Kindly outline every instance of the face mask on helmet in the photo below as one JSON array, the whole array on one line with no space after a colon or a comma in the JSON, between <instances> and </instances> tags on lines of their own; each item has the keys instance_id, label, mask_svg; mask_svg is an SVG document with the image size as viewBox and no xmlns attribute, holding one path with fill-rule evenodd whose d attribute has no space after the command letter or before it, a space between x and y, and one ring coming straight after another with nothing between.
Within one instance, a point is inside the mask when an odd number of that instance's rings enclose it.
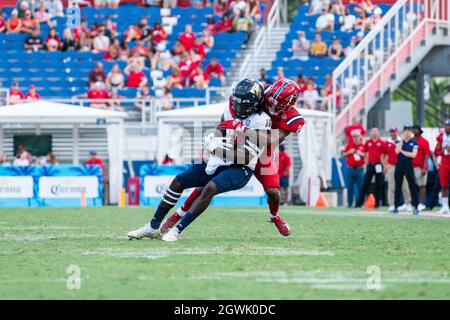
<instances>
[{"instance_id":1,"label":"face mask on helmet","mask_svg":"<svg viewBox=\"0 0 450 320\"><path fill-rule=\"evenodd\" d=\"M235 97L233 97L231 101L233 109L235 112L237 117L241 119L244 119L250 116L250 115L259 111L258 104L256 103L247 102L243 101L239 98Z\"/></svg>"},{"instance_id":2,"label":"face mask on helmet","mask_svg":"<svg viewBox=\"0 0 450 320\"><path fill-rule=\"evenodd\" d=\"M268 103L267 110L271 115L275 115L278 116L288 111L293 107L295 106L298 100L299 96L300 95L296 92L283 102L285 103L280 103L275 99L272 96L268 97Z\"/></svg>"}]
</instances>

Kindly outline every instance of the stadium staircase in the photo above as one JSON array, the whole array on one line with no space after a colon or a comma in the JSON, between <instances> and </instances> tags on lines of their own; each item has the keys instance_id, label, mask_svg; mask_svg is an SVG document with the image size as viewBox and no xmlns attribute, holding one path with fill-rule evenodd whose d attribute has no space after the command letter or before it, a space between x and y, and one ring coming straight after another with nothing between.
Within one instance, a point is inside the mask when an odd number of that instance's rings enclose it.
<instances>
[{"instance_id":1,"label":"stadium staircase","mask_svg":"<svg viewBox=\"0 0 450 320\"><path fill-rule=\"evenodd\" d=\"M331 102L332 111L337 115L334 129L336 135L341 134L346 126L350 124L354 117L362 114L367 115L368 111L387 93L398 88L430 51L434 46L450 46L450 5L448 0L399 0L391 8L377 25L360 43L344 61L333 71L333 98ZM341 94L341 105L339 105L336 97Z\"/></svg>"}]
</instances>

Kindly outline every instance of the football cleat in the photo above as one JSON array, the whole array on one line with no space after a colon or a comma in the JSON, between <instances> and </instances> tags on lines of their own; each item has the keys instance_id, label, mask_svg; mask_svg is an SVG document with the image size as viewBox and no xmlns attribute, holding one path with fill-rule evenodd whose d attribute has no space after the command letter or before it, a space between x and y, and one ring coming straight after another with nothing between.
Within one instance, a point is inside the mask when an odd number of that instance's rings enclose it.
<instances>
[{"instance_id":1,"label":"football cleat","mask_svg":"<svg viewBox=\"0 0 450 320\"><path fill-rule=\"evenodd\" d=\"M419 211L421 211L425 210L426 206L423 204L419 204L417 208L418 208Z\"/></svg>"},{"instance_id":2,"label":"football cleat","mask_svg":"<svg viewBox=\"0 0 450 320\"><path fill-rule=\"evenodd\" d=\"M179 233L178 228L174 227L175 228L171 228L162 238L163 241L172 242L173 242L177 241L180 236L180 231Z\"/></svg>"},{"instance_id":3,"label":"football cleat","mask_svg":"<svg viewBox=\"0 0 450 320\"><path fill-rule=\"evenodd\" d=\"M440 214L448 214L450 213L449 210L448 206L447 208L446 208L442 207L438 212Z\"/></svg>"},{"instance_id":4,"label":"football cleat","mask_svg":"<svg viewBox=\"0 0 450 320\"><path fill-rule=\"evenodd\" d=\"M136 230L128 232L127 236L128 236L130 240L135 239L141 239L145 237L156 239L160 238L160 233L158 229L153 229L148 222L145 226Z\"/></svg>"},{"instance_id":5,"label":"football cleat","mask_svg":"<svg viewBox=\"0 0 450 320\"><path fill-rule=\"evenodd\" d=\"M271 218L270 221L275 224L276 227L281 235L285 236L289 236L291 233L291 229L289 225L287 223L281 216L277 215L275 218Z\"/></svg>"},{"instance_id":6,"label":"football cleat","mask_svg":"<svg viewBox=\"0 0 450 320\"><path fill-rule=\"evenodd\" d=\"M399 209L394 207L390 209L389 208L389 212L392 214L398 214L399 213Z\"/></svg>"},{"instance_id":7,"label":"football cleat","mask_svg":"<svg viewBox=\"0 0 450 320\"><path fill-rule=\"evenodd\" d=\"M165 221L160 228L160 232L163 234L167 233L170 229L171 229L180 221L182 217L177 213L179 212L176 212L173 214L167 219Z\"/></svg>"}]
</instances>

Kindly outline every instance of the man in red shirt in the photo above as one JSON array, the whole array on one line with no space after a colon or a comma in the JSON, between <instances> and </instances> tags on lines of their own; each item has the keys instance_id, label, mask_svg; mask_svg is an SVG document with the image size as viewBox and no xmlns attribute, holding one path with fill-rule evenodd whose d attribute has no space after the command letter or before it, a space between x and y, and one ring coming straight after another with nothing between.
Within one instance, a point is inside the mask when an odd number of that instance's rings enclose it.
<instances>
[{"instance_id":1,"label":"man in red shirt","mask_svg":"<svg viewBox=\"0 0 450 320\"><path fill-rule=\"evenodd\" d=\"M360 131L359 132L361 136L365 136L366 134L366 133L365 129L361 123L359 118L355 117L353 120L352 124L348 126L345 130L345 136L349 139L351 138L352 132L356 131Z\"/></svg>"},{"instance_id":2,"label":"man in red shirt","mask_svg":"<svg viewBox=\"0 0 450 320\"><path fill-rule=\"evenodd\" d=\"M105 108L107 107L105 99L111 98L109 92L103 90L103 86L101 82L97 82L92 88L91 90L87 92L86 97L94 101L91 102L91 107L101 108Z\"/></svg>"},{"instance_id":3,"label":"man in red shirt","mask_svg":"<svg viewBox=\"0 0 450 320\"><path fill-rule=\"evenodd\" d=\"M421 211L425 209L425 200L427 179L428 167L428 160L431 153L429 143L426 139L422 137L423 130L417 124L413 126L413 131L415 138L419 148L416 157L412 160L416 182L419 188L420 196L418 210Z\"/></svg>"},{"instance_id":4,"label":"man in red shirt","mask_svg":"<svg viewBox=\"0 0 450 320\"><path fill-rule=\"evenodd\" d=\"M225 72L223 66L218 62L216 58L212 58L209 64L206 66L205 73L208 78L219 78L223 86L225 83Z\"/></svg>"},{"instance_id":5,"label":"man in red shirt","mask_svg":"<svg viewBox=\"0 0 450 320\"><path fill-rule=\"evenodd\" d=\"M284 203L285 205L289 204L289 183L290 169L292 165L291 157L289 155L285 150L285 146L283 145L279 145L278 162L278 170L280 185L280 189L282 189L284 193Z\"/></svg>"},{"instance_id":6,"label":"man in red shirt","mask_svg":"<svg viewBox=\"0 0 450 320\"><path fill-rule=\"evenodd\" d=\"M32 83L29 87L29 91L25 96L25 100L30 101L40 100L40 96L36 91L35 85L33 84Z\"/></svg>"},{"instance_id":7,"label":"man in red shirt","mask_svg":"<svg viewBox=\"0 0 450 320\"><path fill-rule=\"evenodd\" d=\"M365 147L362 141L360 133L356 131L352 133L351 139L346 146L342 154L343 157L346 157L346 162L347 172L346 176L347 196L347 207L352 209L354 200L356 201L359 197L360 190L362 189L364 177L365 153Z\"/></svg>"},{"instance_id":8,"label":"man in red shirt","mask_svg":"<svg viewBox=\"0 0 450 320\"><path fill-rule=\"evenodd\" d=\"M439 213L450 214L448 198L449 194L450 172L450 119L447 119L444 124L445 131L439 134L437 141L436 149L441 158L439 162L439 176L440 184L442 191L442 207Z\"/></svg>"},{"instance_id":9,"label":"man in red shirt","mask_svg":"<svg viewBox=\"0 0 450 320\"><path fill-rule=\"evenodd\" d=\"M86 165L99 166L101 167L102 175L103 173L104 167L104 163L102 159L98 156L96 151L92 150L91 152L90 150L90 157L85 163Z\"/></svg>"},{"instance_id":10,"label":"man in red shirt","mask_svg":"<svg viewBox=\"0 0 450 320\"><path fill-rule=\"evenodd\" d=\"M24 97L23 93L19 90L19 86L18 82L13 82L13 84L9 94L9 100L10 104L16 104L20 102L20 101L24 99Z\"/></svg>"},{"instance_id":11,"label":"man in red shirt","mask_svg":"<svg viewBox=\"0 0 450 320\"><path fill-rule=\"evenodd\" d=\"M387 164L384 168L384 173L388 183L388 192L387 199L388 197L389 210L394 209L395 205L394 203L395 199L395 168L398 162L398 156L396 152L396 144L401 141L401 137L398 134L398 130L395 126L389 129L390 137L386 141ZM404 208L401 207L397 208L401 211L405 208L408 211L412 211L411 202L411 197L406 179L405 177L402 187L403 196L405 201Z\"/></svg>"},{"instance_id":12,"label":"man in red shirt","mask_svg":"<svg viewBox=\"0 0 450 320\"><path fill-rule=\"evenodd\" d=\"M386 148L386 142L380 138L378 128L372 128L371 133L371 137L365 142L364 146L364 150L367 155L367 164L366 173L364 179L362 190L355 207L358 208L362 207L365 198L368 194L370 185L373 177L375 174L375 207L379 207L381 201L381 197L383 185L383 164L385 160Z\"/></svg>"},{"instance_id":13,"label":"man in red shirt","mask_svg":"<svg viewBox=\"0 0 450 320\"><path fill-rule=\"evenodd\" d=\"M129 87L135 87L133 88L143 87L148 83L148 79L147 78L142 70L133 70L135 69L130 66L128 66L124 69L124 73L128 76L126 86Z\"/></svg>"},{"instance_id":14,"label":"man in red shirt","mask_svg":"<svg viewBox=\"0 0 450 320\"><path fill-rule=\"evenodd\" d=\"M167 34L164 28L162 27L160 22L155 22L155 26L151 31L152 39L155 43L159 43L163 41L167 38Z\"/></svg>"},{"instance_id":15,"label":"man in red shirt","mask_svg":"<svg viewBox=\"0 0 450 320\"><path fill-rule=\"evenodd\" d=\"M192 31L192 27L190 24L186 24L185 27L185 32L180 35L179 39L186 50L188 51L193 48L195 39L195 35Z\"/></svg>"}]
</instances>

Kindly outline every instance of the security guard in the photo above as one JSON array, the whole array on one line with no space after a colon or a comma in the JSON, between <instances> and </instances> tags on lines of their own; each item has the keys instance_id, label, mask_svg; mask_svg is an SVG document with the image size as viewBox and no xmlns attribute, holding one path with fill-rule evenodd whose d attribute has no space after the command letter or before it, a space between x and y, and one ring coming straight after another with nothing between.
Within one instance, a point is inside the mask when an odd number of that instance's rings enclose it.
<instances>
[{"instance_id":1,"label":"security guard","mask_svg":"<svg viewBox=\"0 0 450 320\"><path fill-rule=\"evenodd\" d=\"M411 200L413 208L413 212L415 215L419 215L418 207L418 199L417 188L415 180L413 165L412 161L418 152L418 143L413 139L412 126L404 126L403 131L403 139L402 139L396 143L396 152L398 155L398 162L394 172L395 182L395 207L389 212L394 213L398 213L398 208L400 205L400 199L404 177L406 177L411 195Z\"/></svg>"}]
</instances>

